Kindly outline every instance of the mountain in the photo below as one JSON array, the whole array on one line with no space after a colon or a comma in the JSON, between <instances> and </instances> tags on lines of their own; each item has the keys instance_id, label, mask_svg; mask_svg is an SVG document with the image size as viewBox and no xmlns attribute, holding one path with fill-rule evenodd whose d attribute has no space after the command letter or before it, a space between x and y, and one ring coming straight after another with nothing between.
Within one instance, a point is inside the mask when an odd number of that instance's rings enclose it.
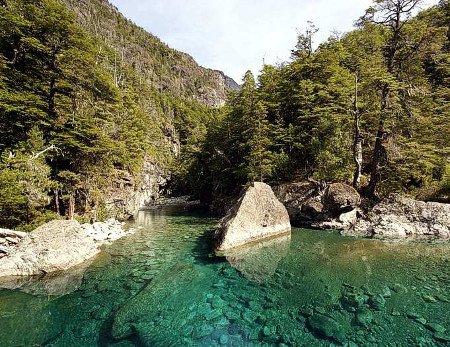
<instances>
[{"instance_id":1,"label":"mountain","mask_svg":"<svg viewBox=\"0 0 450 347\"><path fill-rule=\"evenodd\" d=\"M198 65L190 55L170 48L157 37L149 33L126 18L111 4L106 0L61 0L70 10L76 14L79 24L115 52L119 68L123 66L131 67L147 83L155 87L160 91L168 93L173 96L195 100L212 107L223 106L226 99L227 90L231 89L236 90L239 86L234 80L220 71L204 68Z\"/></svg>"}]
</instances>

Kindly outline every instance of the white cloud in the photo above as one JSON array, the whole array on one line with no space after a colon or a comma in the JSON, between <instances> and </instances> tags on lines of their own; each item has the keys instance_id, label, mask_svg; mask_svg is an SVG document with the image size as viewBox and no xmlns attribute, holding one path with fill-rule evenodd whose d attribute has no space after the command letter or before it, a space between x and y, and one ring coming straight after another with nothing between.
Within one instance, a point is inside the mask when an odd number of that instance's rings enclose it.
<instances>
[{"instance_id":1,"label":"white cloud","mask_svg":"<svg viewBox=\"0 0 450 347\"><path fill-rule=\"evenodd\" d=\"M317 41L325 41L333 30L344 32L352 29L354 21L360 17L373 1L369 0L346 0L342 1L330 0L110 0L124 15L160 38L174 48L191 54L202 66L221 70L239 82L246 70L251 69L256 75L261 68L264 58L266 63L271 64L289 59L291 49L296 45L297 29L303 30L308 20L312 20L320 30L317 36ZM429 0L430 4L438 0Z\"/></svg>"}]
</instances>

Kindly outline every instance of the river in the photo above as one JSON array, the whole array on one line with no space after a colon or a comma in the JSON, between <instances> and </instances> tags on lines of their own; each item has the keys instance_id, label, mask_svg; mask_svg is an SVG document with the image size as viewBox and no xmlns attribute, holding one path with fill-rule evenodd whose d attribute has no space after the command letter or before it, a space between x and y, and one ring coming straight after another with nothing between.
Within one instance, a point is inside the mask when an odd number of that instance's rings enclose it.
<instances>
[{"instance_id":1,"label":"river","mask_svg":"<svg viewBox=\"0 0 450 347\"><path fill-rule=\"evenodd\" d=\"M219 258L210 253L210 236L217 220L196 208L174 207L140 213L133 227L139 228L136 233L105 247L102 253L92 261L61 276L6 284L0 291L0 346L326 346L446 346L450 344L450 244L443 242L389 242L341 237L338 233L294 229L291 236L270 240Z\"/></svg>"}]
</instances>

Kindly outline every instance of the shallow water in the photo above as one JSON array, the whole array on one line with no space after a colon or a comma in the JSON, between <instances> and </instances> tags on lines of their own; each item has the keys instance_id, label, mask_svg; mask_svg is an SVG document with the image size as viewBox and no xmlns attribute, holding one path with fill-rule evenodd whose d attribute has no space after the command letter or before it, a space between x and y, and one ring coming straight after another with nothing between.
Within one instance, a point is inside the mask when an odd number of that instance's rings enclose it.
<instances>
[{"instance_id":1,"label":"shallow water","mask_svg":"<svg viewBox=\"0 0 450 347\"><path fill-rule=\"evenodd\" d=\"M0 289L0 346L255 346L326 346L335 345L358 346L450 346L450 243L389 243L378 241L346 238L334 233L294 229L291 237L281 237L245 248L221 258L210 255L209 238L216 220L192 209L172 208L141 213L135 225L143 227L137 233L108 246L93 262L62 276L23 283L9 283L4 285L11 289Z\"/></svg>"}]
</instances>

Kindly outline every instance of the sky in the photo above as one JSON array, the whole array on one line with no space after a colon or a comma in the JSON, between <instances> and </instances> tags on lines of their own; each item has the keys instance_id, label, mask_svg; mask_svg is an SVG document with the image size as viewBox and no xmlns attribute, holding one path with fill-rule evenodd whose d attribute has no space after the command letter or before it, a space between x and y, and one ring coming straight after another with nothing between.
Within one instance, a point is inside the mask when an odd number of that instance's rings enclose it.
<instances>
[{"instance_id":1,"label":"sky","mask_svg":"<svg viewBox=\"0 0 450 347\"><path fill-rule=\"evenodd\" d=\"M310 20L320 29L316 36L316 44L326 40L333 31L346 32L352 30L354 21L360 17L371 4L372 0L202 0L110 0L126 17L153 34L157 36L171 47L189 54L202 66L220 70L240 83L245 72L250 69L257 76L263 64L274 64L289 60L291 51L295 47L298 31L303 32ZM438 0L428 0L425 5L437 4Z\"/></svg>"}]
</instances>

